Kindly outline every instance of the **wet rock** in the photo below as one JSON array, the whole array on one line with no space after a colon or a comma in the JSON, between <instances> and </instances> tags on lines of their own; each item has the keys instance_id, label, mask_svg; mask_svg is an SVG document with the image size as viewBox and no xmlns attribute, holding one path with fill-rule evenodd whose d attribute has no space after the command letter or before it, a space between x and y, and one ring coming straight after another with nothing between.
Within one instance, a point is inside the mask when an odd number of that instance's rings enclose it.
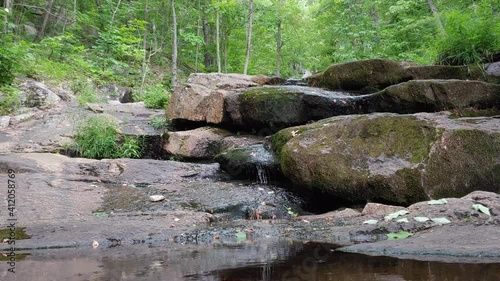
<instances>
[{"instance_id":1,"label":"wet rock","mask_svg":"<svg viewBox=\"0 0 500 281\"><path fill-rule=\"evenodd\" d=\"M500 156L500 120L495 118L482 118L450 119L444 114L422 114L409 115L377 114L366 116L347 116L331 118L309 125L289 128L279 132L273 139L275 149L281 160L281 167L284 175L297 185L327 193L352 202L369 200L373 202L379 200L405 205L430 198L459 197L475 190L500 192L500 177L497 160Z\"/></svg>"},{"instance_id":2,"label":"wet rock","mask_svg":"<svg viewBox=\"0 0 500 281\"><path fill-rule=\"evenodd\" d=\"M368 92L375 92L383 89L388 86L400 83L412 79L411 75L398 63L393 61L380 59L372 59L368 60L358 61L332 65L322 73L316 74L308 78L309 84L315 87L327 88L333 90L361 91Z\"/></svg>"},{"instance_id":3,"label":"wet rock","mask_svg":"<svg viewBox=\"0 0 500 281\"><path fill-rule=\"evenodd\" d=\"M167 117L175 121L180 120L195 122L203 122L217 124L222 123L224 116L224 97L229 94L231 90L255 86L267 83L271 78L263 76L252 76L236 74L206 74L196 73L190 75L186 84L183 84L175 88L172 94L167 111Z\"/></svg>"},{"instance_id":4,"label":"wet rock","mask_svg":"<svg viewBox=\"0 0 500 281\"><path fill-rule=\"evenodd\" d=\"M246 147L231 148L220 153L214 158L220 165L222 170L226 171L232 178L241 179L248 179L256 181L260 183L266 184L273 180L282 178L282 175L279 162L275 157L272 152L268 151L262 144L258 144Z\"/></svg>"},{"instance_id":5,"label":"wet rock","mask_svg":"<svg viewBox=\"0 0 500 281\"><path fill-rule=\"evenodd\" d=\"M252 130L258 135L262 136L269 135L287 127L304 124L312 120L317 120L340 115L368 113L368 105L366 96L355 96L351 93L326 91L318 88L305 87L299 86L266 86L238 91L225 97L225 106L228 116L228 122L230 127L246 130Z\"/></svg>"},{"instance_id":6,"label":"wet rock","mask_svg":"<svg viewBox=\"0 0 500 281\"><path fill-rule=\"evenodd\" d=\"M434 112L453 109L460 110L466 110L470 108L479 109L496 109L500 108L500 85L476 81L448 80L415 80L388 87L388 88L372 96L368 97L369 101L373 106L373 111L380 112L410 113L423 112Z\"/></svg>"},{"instance_id":7,"label":"wet rock","mask_svg":"<svg viewBox=\"0 0 500 281\"><path fill-rule=\"evenodd\" d=\"M28 107L40 107L45 106L49 107L54 106L60 102L61 98L45 84L32 80L28 80L23 82L19 87L21 91L22 101L21 99L22 104Z\"/></svg>"},{"instance_id":8,"label":"wet rock","mask_svg":"<svg viewBox=\"0 0 500 281\"><path fill-rule=\"evenodd\" d=\"M220 152L222 139L232 134L227 131L221 129L208 127L204 127L193 130L174 132L167 132L168 137L163 147L166 152L177 157L201 159L211 159Z\"/></svg>"}]
</instances>

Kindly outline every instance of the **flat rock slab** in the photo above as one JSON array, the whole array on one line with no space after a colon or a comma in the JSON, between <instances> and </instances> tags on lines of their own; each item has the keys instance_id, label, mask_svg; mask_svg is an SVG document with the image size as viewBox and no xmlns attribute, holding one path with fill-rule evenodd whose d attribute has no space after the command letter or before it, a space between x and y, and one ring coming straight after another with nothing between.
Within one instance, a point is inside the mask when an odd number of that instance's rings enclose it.
<instances>
[{"instance_id":1,"label":"flat rock slab","mask_svg":"<svg viewBox=\"0 0 500 281\"><path fill-rule=\"evenodd\" d=\"M419 258L432 256L436 259L446 259L447 261L458 260L467 258L469 262L474 259L481 259L482 262L489 260L493 262L500 262L500 235L498 226L489 226L477 227L472 226L444 226L425 231L421 231L412 237L402 240L381 241L376 243L368 243L349 246L338 249L339 251L393 256L409 258Z\"/></svg>"}]
</instances>

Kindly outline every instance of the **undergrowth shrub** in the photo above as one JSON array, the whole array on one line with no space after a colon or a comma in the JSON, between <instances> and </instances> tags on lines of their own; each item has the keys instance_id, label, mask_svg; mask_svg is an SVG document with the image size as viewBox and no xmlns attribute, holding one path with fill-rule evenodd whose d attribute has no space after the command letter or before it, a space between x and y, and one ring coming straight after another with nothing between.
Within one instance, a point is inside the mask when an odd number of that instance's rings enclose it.
<instances>
[{"instance_id":1,"label":"undergrowth shrub","mask_svg":"<svg viewBox=\"0 0 500 281\"><path fill-rule=\"evenodd\" d=\"M170 99L170 90L165 88L162 84L157 84L146 88L143 93L139 98L140 100L144 101L146 107L154 109L166 109Z\"/></svg>"},{"instance_id":2,"label":"undergrowth shrub","mask_svg":"<svg viewBox=\"0 0 500 281\"><path fill-rule=\"evenodd\" d=\"M74 143L68 148L75 152L80 157L96 159L111 158L140 158L143 152L142 150L143 144L140 140L134 137L123 137L121 140L118 133L117 125L112 121L104 117L98 116L93 116L80 123L75 134Z\"/></svg>"},{"instance_id":3,"label":"undergrowth shrub","mask_svg":"<svg viewBox=\"0 0 500 281\"><path fill-rule=\"evenodd\" d=\"M20 104L19 91L17 88L10 86L0 86L0 116L9 114L13 112L18 108Z\"/></svg>"},{"instance_id":4,"label":"undergrowth shrub","mask_svg":"<svg viewBox=\"0 0 500 281\"><path fill-rule=\"evenodd\" d=\"M453 11L446 13L444 19L445 35L437 41L436 47L438 55L437 60L437 64L463 65L490 61L495 54L500 52L500 16L494 14L491 5L480 5L474 8L469 8L468 12L458 11Z\"/></svg>"}]
</instances>

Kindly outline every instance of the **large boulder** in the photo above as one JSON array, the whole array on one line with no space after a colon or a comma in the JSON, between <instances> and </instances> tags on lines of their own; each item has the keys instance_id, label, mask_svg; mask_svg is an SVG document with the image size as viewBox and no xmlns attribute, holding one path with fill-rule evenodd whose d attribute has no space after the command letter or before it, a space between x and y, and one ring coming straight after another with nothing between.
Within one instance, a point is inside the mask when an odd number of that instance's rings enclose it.
<instances>
[{"instance_id":1,"label":"large boulder","mask_svg":"<svg viewBox=\"0 0 500 281\"><path fill-rule=\"evenodd\" d=\"M229 94L231 90L256 86L268 83L273 80L265 76L252 76L236 74L218 74L214 73L208 74L195 73L190 75L186 84L179 85L174 90L170 99L167 111L167 117L175 121L179 120L184 121L200 122L218 124L222 122L224 117L224 97Z\"/></svg>"},{"instance_id":2,"label":"large boulder","mask_svg":"<svg viewBox=\"0 0 500 281\"><path fill-rule=\"evenodd\" d=\"M22 83L21 83L19 87L22 93L22 99L21 101L24 106L29 107L49 107L57 105L61 101L61 97L46 85L43 83L28 79Z\"/></svg>"},{"instance_id":3,"label":"large boulder","mask_svg":"<svg viewBox=\"0 0 500 281\"><path fill-rule=\"evenodd\" d=\"M163 148L168 154L171 154L177 157L199 159L210 159L220 152L223 138L232 135L224 130L216 128L206 127L186 131L168 132L166 141Z\"/></svg>"},{"instance_id":4,"label":"large boulder","mask_svg":"<svg viewBox=\"0 0 500 281\"><path fill-rule=\"evenodd\" d=\"M482 190L500 192L500 120L496 118L449 119L445 113L422 113L412 115L376 114L361 116L354 115L330 118L305 126L288 128L279 132L273 139L273 149L280 157L283 174L296 185L331 194L335 197L354 202L359 201L380 201L406 205L431 198L458 197L475 190Z\"/></svg>"},{"instance_id":5,"label":"large boulder","mask_svg":"<svg viewBox=\"0 0 500 281\"><path fill-rule=\"evenodd\" d=\"M500 109L500 85L477 81L451 80L414 80L389 87L367 98L372 106L372 111L379 112L409 113L424 112L433 112L454 109L461 110L470 108L479 109Z\"/></svg>"},{"instance_id":6,"label":"large boulder","mask_svg":"<svg viewBox=\"0 0 500 281\"><path fill-rule=\"evenodd\" d=\"M479 65L452 66L448 65L419 65L406 67L406 70L413 80L443 79L475 80L485 81L487 82L496 83L500 83L500 75L496 75L491 71L495 68L494 64L488 64L483 66Z\"/></svg>"},{"instance_id":7,"label":"large boulder","mask_svg":"<svg viewBox=\"0 0 500 281\"><path fill-rule=\"evenodd\" d=\"M332 65L322 73L316 74L308 78L310 86L325 88L333 90L362 91L367 92L373 92L384 89L385 87L413 79L402 65L395 61L380 59L365 60Z\"/></svg>"},{"instance_id":8,"label":"large boulder","mask_svg":"<svg viewBox=\"0 0 500 281\"><path fill-rule=\"evenodd\" d=\"M354 96L348 93L327 91L318 88L295 86L265 86L237 91L227 96L225 100L225 106L228 117L229 125L234 128L245 130L252 130L259 135L268 135L287 127L305 124L309 121L314 120L318 120L338 115L355 114L363 113L367 110L368 100L363 96Z\"/></svg>"}]
</instances>

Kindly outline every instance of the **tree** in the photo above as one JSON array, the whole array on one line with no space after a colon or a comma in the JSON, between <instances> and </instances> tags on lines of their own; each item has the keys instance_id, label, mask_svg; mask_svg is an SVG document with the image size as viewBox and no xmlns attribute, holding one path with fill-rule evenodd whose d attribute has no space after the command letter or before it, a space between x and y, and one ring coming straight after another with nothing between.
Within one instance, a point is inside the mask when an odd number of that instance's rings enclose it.
<instances>
[{"instance_id":1,"label":"tree","mask_svg":"<svg viewBox=\"0 0 500 281\"><path fill-rule=\"evenodd\" d=\"M173 45L172 58L172 85L174 88L177 84L177 67L178 51L177 30L177 20L175 6L175 0L170 0L171 4L172 13L173 29L173 42L172 47Z\"/></svg>"},{"instance_id":2,"label":"tree","mask_svg":"<svg viewBox=\"0 0 500 281\"><path fill-rule=\"evenodd\" d=\"M249 0L249 18L247 31L246 44L246 49L245 62L243 74L247 74L248 73L248 69L250 58L251 49L252 35L253 19L254 13L253 4L253 0Z\"/></svg>"},{"instance_id":3,"label":"tree","mask_svg":"<svg viewBox=\"0 0 500 281\"><path fill-rule=\"evenodd\" d=\"M220 45L220 9L218 5L217 7L216 16L216 46L217 59L218 73L221 73L221 64ZM217 5L220 3L220 0L217 0Z\"/></svg>"},{"instance_id":4,"label":"tree","mask_svg":"<svg viewBox=\"0 0 500 281\"><path fill-rule=\"evenodd\" d=\"M47 4L46 9L43 20L42 24L34 40L34 42L38 43L43 38L51 12L54 1L55 0L49 0Z\"/></svg>"},{"instance_id":5,"label":"tree","mask_svg":"<svg viewBox=\"0 0 500 281\"><path fill-rule=\"evenodd\" d=\"M445 31L440 15L438 10L435 5L433 0L428 0L428 3L429 7L435 18L438 29L442 35L445 35L446 32Z\"/></svg>"},{"instance_id":6,"label":"tree","mask_svg":"<svg viewBox=\"0 0 500 281\"><path fill-rule=\"evenodd\" d=\"M275 72L276 77L280 77L281 75L281 70L280 72L281 66L281 52L282 42L281 38L282 26L282 16L283 0L279 0L279 16L277 25L276 46L276 74Z\"/></svg>"}]
</instances>

